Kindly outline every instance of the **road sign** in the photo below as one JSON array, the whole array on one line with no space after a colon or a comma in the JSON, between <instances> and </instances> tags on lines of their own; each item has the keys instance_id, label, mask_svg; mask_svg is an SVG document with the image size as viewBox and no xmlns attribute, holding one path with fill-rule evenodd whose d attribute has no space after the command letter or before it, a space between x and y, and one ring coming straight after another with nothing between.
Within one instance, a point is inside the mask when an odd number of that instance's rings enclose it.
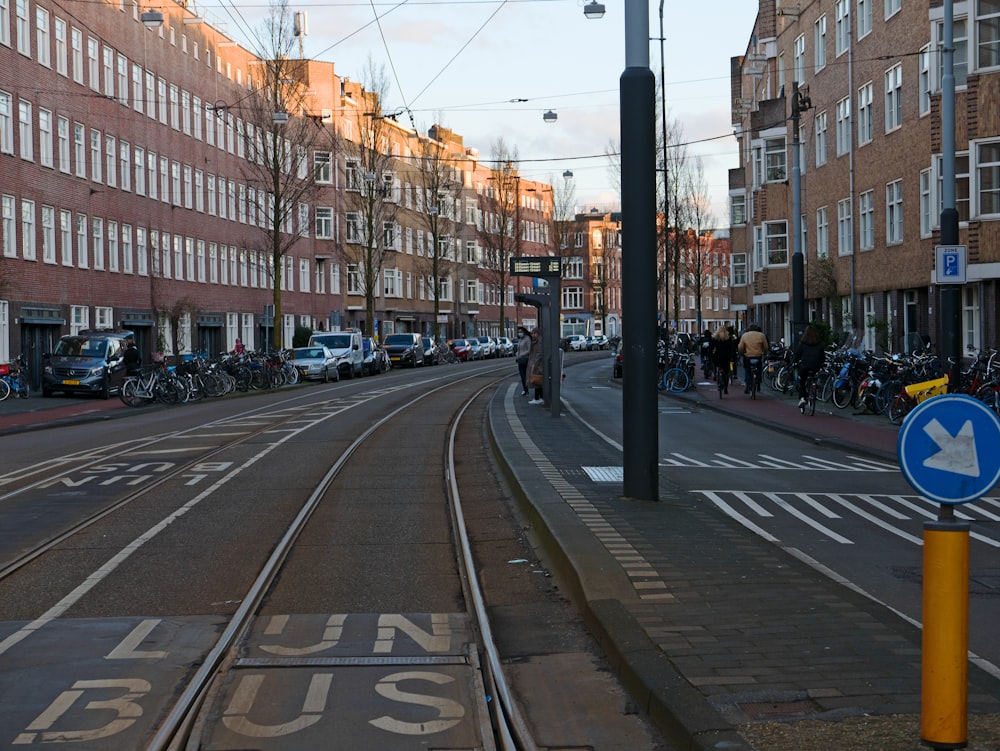
<instances>
[{"instance_id":1,"label":"road sign","mask_svg":"<svg viewBox=\"0 0 1000 751\"><path fill-rule=\"evenodd\" d=\"M902 472L912 487L926 497L944 504L958 504L976 500L992 489L1000 479L1000 418L985 404L967 395L949 394L931 398L918 405L904 420L897 442L897 452Z\"/></svg>"},{"instance_id":2,"label":"road sign","mask_svg":"<svg viewBox=\"0 0 1000 751\"><path fill-rule=\"evenodd\" d=\"M940 245L935 247L935 284L966 284L966 245Z\"/></svg>"}]
</instances>

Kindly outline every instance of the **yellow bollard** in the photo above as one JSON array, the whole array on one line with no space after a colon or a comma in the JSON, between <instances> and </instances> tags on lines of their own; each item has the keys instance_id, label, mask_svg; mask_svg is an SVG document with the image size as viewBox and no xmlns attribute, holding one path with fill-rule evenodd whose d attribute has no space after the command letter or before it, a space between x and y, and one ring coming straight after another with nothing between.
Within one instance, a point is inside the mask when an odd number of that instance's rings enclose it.
<instances>
[{"instance_id":1,"label":"yellow bollard","mask_svg":"<svg viewBox=\"0 0 1000 751\"><path fill-rule=\"evenodd\" d=\"M969 523L956 521L946 511L941 519L924 523L922 671L921 739L935 749L957 749L967 747L967 735L969 562Z\"/></svg>"}]
</instances>

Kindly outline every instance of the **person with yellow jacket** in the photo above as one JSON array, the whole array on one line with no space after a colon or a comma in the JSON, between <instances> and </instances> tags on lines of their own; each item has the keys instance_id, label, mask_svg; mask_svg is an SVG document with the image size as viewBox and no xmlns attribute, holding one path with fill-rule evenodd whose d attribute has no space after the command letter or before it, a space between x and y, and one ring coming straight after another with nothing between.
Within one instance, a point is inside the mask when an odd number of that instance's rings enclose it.
<instances>
[{"instance_id":1,"label":"person with yellow jacket","mask_svg":"<svg viewBox=\"0 0 1000 751\"><path fill-rule=\"evenodd\" d=\"M760 367L769 348L769 343L759 324L751 324L748 329L741 337L738 344L738 351L743 359L744 371L745 393L749 393L751 373L751 359L756 360L755 367L757 380L760 384Z\"/></svg>"}]
</instances>

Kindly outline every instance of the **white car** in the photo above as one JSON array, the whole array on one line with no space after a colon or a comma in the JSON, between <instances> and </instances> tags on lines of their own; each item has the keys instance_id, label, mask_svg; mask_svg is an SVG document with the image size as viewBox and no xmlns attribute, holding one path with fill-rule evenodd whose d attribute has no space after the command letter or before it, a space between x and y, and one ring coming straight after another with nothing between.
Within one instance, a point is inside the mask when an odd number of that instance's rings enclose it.
<instances>
[{"instance_id":1,"label":"white car","mask_svg":"<svg viewBox=\"0 0 1000 751\"><path fill-rule=\"evenodd\" d=\"M497 356L496 347L491 337L487 336L481 336L477 338L481 345L483 350L482 355L484 359L489 358L493 358Z\"/></svg>"},{"instance_id":2,"label":"white car","mask_svg":"<svg viewBox=\"0 0 1000 751\"><path fill-rule=\"evenodd\" d=\"M565 347L566 351L581 351L586 349L586 338L582 335L570 335L565 338Z\"/></svg>"}]
</instances>

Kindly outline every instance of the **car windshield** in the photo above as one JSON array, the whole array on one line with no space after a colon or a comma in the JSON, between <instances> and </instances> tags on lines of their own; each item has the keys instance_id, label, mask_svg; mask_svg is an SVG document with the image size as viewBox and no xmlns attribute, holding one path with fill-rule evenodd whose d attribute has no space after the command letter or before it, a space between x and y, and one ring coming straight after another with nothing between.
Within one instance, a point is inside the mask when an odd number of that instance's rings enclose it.
<instances>
[{"instance_id":1,"label":"car windshield","mask_svg":"<svg viewBox=\"0 0 1000 751\"><path fill-rule=\"evenodd\" d=\"M399 334L395 335L390 335L386 337L385 342L386 345L408 345L412 344L413 340L412 336L403 334Z\"/></svg>"},{"instance_id":2,"label":"car windshield","mask_svg":"<svg viewBox=\"0 0 1000 751\"><path fill-rule=\"evenodd\" d=\"M295 350L295 358L320 358L324 357L323 350L318 348L304 348Z\"/></svg>"},{"instance_id":3,"label":"car windshield","mask_svg":"<svg viewBox=\"0 0 1000 751\"><path fill-rule=\"evenodd\" d=\"M351 347L351 334L344 334L342 335L323 335L320 341L326 346L331 349L347 349Z\"/></svg>"},{"instance_id":4,"label":"car windshield","mask_svg":"<svg viewBox=\"0 0 1000 751\"><path fill-rule=\"evenodd\" d=\"M57 343L54 354L60 356L103 357L107 351L107 340L103 338L90 339L86 338L73 337L62 339Z\"/></svg>"}]
</instances>

